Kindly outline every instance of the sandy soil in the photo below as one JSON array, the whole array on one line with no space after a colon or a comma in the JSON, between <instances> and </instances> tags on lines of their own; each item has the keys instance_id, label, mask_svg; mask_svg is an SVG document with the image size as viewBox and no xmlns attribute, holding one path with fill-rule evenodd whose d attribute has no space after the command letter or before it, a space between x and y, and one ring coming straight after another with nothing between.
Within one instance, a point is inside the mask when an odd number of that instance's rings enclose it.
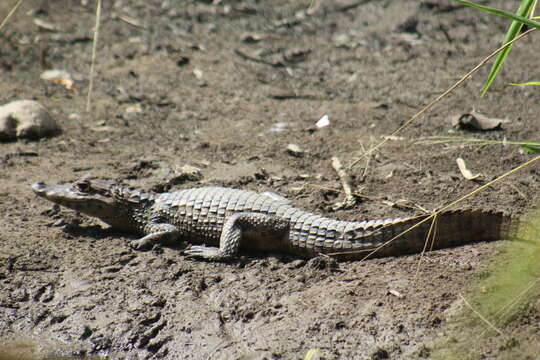
<instances>
[{"instance_id":1,"label":"sandy soil","mask_svg":"<svg viewBox=\"0 0 540 360\"><path fill-rule=\"evenodd\" d=\"M302 208L345 220L412 215L415 211L389 206L387 201L405 199L430 210L449 202L531 158L517 147L479 147L417 144L419 138L450 135L502 140L538 140L540 101L537 89L504 86L511 81L538 80L540 71L537 60L540 39L535 33L516 46L492 92L480 99L479 93L487 68L371 156L368 164L363 159L349 171L355 190L372 199L360 199L353 209L333 211L332 206L343 199L341 183L329 160L335 155L348 165L414 114L497 47L508 23L446 1L316 1L310 10L308 1L184 1L179 4L172 1L104 1L91 112L85 111L95 14L94 1L26 1L0 34L0 104L19 99L35 99L45 104L64 129L60 135L37 141L0 142L0 339L13 348L30 353L33 345L43 356L104 356L115 359L302 359L310 349L320 349L325 359L405 359L430 357L435 344L445 342L447 322L461 292L465 294L503 243L476 244L427 254L419 265L418 255L337 264L300 260L283 254L257 254L226 264L185 259L177 247L138 252L126 245L131 236L115 232L71 211L57 209L33 195L29 186L34 181L67 182L88 173L159 191L211 184L282 193ZM470 358L536 358L540 316L538 301L504 333L472 346ZM461 205L523 213L531 206L540 178L538 166L532 166ZM512 119L500 131L474 132L453 129L449 118L474 109L489 116ZM64 69L72 73L79 91L39 79L45 67ZM456 157L463 157L472 170L485 176L477 183L463 179L456 165ZM201 168L201 178L178 176L184 164ZM56 31L43 30L34 23L36 18L58 26ZM314 123L327 113L331 126L317 130ZM487 1L512 12L515 2ZM1 19L16 1L9 0L0 5ZM290 154L287 144L297 144L303 153Z\"/></svg>"}]
</instances>

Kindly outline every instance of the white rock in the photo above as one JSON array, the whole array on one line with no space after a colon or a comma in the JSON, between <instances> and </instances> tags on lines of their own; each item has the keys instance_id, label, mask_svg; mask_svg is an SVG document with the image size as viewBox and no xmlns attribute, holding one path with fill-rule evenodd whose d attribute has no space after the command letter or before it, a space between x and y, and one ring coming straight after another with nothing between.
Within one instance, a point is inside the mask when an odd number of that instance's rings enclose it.
<instances>
[{"instance_id":1,"label":"white rock","mask_svg":"<svg viewBox=\"0 0 540 360\"><path fill-rule=\"evenodd\" d=\"M55 120L50 115L46 108L37 101L27 100L19 100L0 106L0 140L9 140L17 138L38 138L54 134L60 130Z\"/></svg>"},{"instance_id":2,"label":"white rock","mask_svg":"<svg viewBox=\"0 0 540 360\"><path fill-rule=\"evenodd\" d=\"M50 69L52 70L47 70L43 72L40 76L40 79L53 81L54 80L60 80L67 79L72 80L72 77L70 73L64 70L56 69Z\"/></svg>"},{"instance_id":3,"label":"white rock","mask_svg":"<svg viewBox=\"0 0 540 360\"><path fill-rule=\"evenodd\" d=\"M330 125L330 120L327 114L322 117L317 121L316 126L318 128L322 128L326 127Z\"/></svg>"},{"instance_id":4,"label":"white rock","mask_svg":"<svg viewBox=\"0 0 540 360\"><path fill-rule=\"evenodd\" d=\"M291 143L287 145L287 149L286 147L288 153L295 156L299 156L303 154L304 152L304 150L300 148L300 146L296 144Z\"/></svg>"}]
</instances>

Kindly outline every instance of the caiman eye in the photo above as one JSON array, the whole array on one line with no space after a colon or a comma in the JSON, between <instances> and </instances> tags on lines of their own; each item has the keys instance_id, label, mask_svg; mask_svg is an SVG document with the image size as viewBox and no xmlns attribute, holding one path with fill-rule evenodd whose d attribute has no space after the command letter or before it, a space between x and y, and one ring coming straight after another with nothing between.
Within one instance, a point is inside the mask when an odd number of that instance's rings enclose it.
<instances>
[{"instance_id":1,"label":"caiman eye","mask_svg":"<svg viewBox=\"0 0 540 360\"><path fill-rule=\"evenodd\" d=\"M88 182L84 181L80 181L75 184L74 185L75 189L80 192L85 192L83 193L89 192L90 188L90 184Z\"/></svg>"}]
</instances>

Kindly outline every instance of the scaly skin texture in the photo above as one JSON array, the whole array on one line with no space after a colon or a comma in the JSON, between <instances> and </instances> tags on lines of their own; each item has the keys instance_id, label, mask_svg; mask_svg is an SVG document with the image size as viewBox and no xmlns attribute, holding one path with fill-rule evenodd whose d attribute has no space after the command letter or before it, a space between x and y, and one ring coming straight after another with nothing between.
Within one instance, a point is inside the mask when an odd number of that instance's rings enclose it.
<instances>
[{"instance_id":1,"label":"scaly skin texture","mask_svg":"<svg viewBox=\"0 0 540 360\"><path fill-rule=\"evenodd\" d=\"M107 181L85 177L71 184L61 185L49 185L39 182L31 186L37 195L58 204L99 219L117 229L144 236L132 242L133 247L140 249L151 247L155 244L168 243L183 240L193 244L203 244L208 246L193 246L184 252L189 255L214 260L221 260L235 256L241 250L291 253L307 259L322 254L334 255L342 259L362 259L368 256L395 256L421 252L425 250L451 247L478 241L489 241L507 238L510 229L511 217L502 213L479 210L457 210L438 214L432 228L432 221L427 221L400 236L394 238L428 216L425 215L413 217L353 222L336 220L297 209L286 199L274 194L261 194L251 191L217 187L205 187L182 190L170 193L155 194Z\"/></svg>"}]
</instances>

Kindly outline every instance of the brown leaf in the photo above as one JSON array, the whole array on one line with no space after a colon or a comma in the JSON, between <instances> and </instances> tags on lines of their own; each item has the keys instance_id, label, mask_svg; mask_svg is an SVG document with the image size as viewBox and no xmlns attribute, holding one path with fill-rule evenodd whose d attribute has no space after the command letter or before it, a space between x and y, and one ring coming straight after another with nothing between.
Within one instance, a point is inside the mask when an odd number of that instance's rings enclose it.
<instances>
[{"instance_id":1,"label":"brown leaf","mask_svg":"<svg viewBox=\"0 0 540 360\"><path fill-rule=\"evenodd\" d=\"M473 110L472 112L454 116L451 121L452 125L461 129L468 130L478 130L482 131L499 129L503 123L510 122L506 119L494 118L490 118Z\"/></svg>"}]
</instances>

